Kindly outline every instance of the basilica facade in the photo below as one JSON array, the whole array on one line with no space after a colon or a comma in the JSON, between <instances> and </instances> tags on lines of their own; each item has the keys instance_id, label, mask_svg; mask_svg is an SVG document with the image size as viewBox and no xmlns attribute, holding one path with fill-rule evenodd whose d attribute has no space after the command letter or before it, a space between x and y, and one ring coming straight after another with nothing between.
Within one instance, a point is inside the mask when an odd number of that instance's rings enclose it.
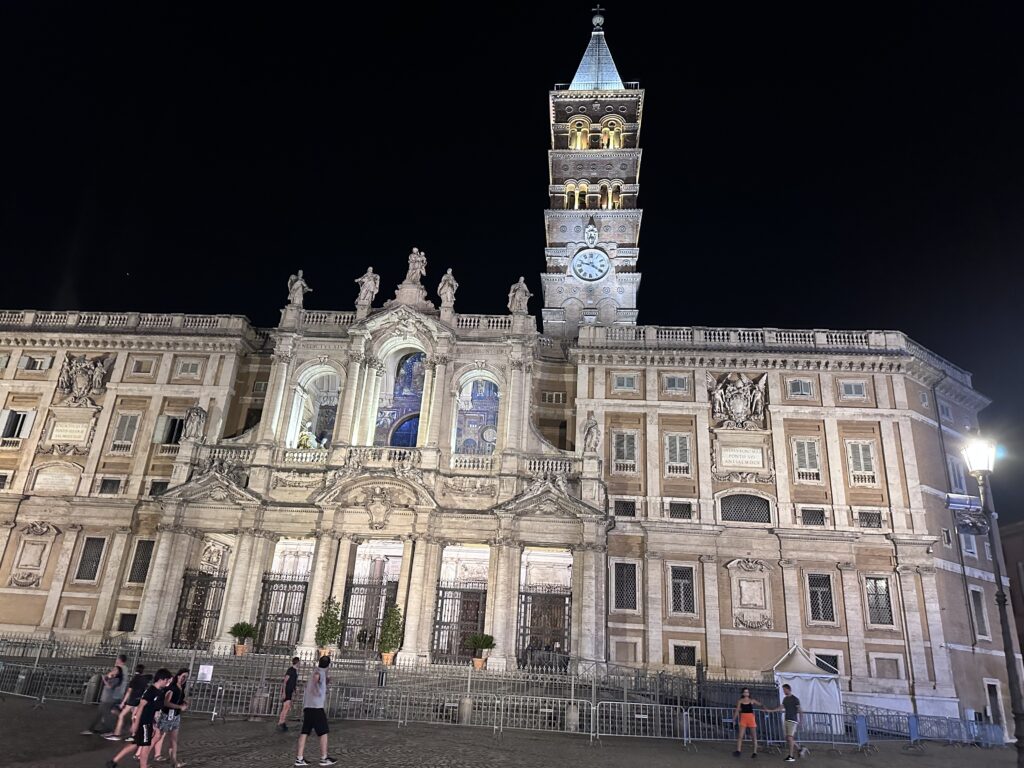
<instances>
[{"instance_id":1,"label":"basilica facade","mask_svg":"<svg viewBox=\"0 0 1024 768\"><path fill-rule=\"evenodd\" d=\"M0 631L99 637L124 634L182 648L228 642L227 629L242 619L258 626L255 651L285 653L313 645L317 614L328 595L343 604L342 650L373 650L385 606L397 603L406 619L401 661L426 663L467 658L466 636L485 631L496 639L487 665L501 669L569 655L651 670L762 673L795 644L840 677L847 701L931 713L987 716L1004 723L1009 712L989 550L980 539L958 535L943 500L946 492L972 492L957 450L987 399L973 389L970 374L897 332L638 326L640 133L645 91L619 77L598 16L575 79L549 94L552 145L543 296L532 298L523 280L509 287L506 307L491 315L458 313L458 275L434 269L428 254L412 249L405 278L386 301L373 268L356 280L354 307L329 311L304 307L312 275L293 274L278 327L262 330L242 316L13 310L0 313Z\"/></svg>"}]
</instances>

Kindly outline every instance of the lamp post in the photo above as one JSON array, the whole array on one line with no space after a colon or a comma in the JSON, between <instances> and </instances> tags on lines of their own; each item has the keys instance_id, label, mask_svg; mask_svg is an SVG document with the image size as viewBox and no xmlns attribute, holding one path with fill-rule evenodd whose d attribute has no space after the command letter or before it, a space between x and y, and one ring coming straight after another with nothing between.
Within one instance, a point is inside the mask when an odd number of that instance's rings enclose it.
<instances>
[{"instance_id":1,"label":"lamp post","mask_svg":"<svg viewBox=\"0 0 1024 768\"><path fill-rule=\"evenodd\" d=\"M980 512L960 512L957 518L958 527L965 532L987 533L992 554L996 589L995 597L999 614L1015 732L1018 768L1024 768L1024 704L1016 660L1017 651L1007 612L1007 597L1003 582L1002 553L996 521L997 517L987 503L988 479L994 467L996 449L993 443L979 438L970 440L961 450L968 472L978 483L980 503Z\"/></svg>"}]
</instances>

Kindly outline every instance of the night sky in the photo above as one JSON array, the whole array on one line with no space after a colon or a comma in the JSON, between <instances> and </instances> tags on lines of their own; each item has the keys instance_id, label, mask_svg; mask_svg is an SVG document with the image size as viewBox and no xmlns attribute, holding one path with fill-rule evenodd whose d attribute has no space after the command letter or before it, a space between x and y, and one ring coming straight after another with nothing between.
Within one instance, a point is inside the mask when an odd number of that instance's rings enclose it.
<instances>
[{"instance_id":1,"label":"night sky","mask_svg":"<svg viewBox=\"0 0 1024 768\"><path fill-rule=\"evenodd\" d=\"M288 274L302 267L314 291L305 302L312 308L352 310L358 277L370 264L384 276L378 302L392 296L413 244L427 252L430 289L450 265L461 284L456 310L504 313L508 286L523 273L540 303L549 141L547 91L572 77L590 35L590 2L548 2L526 10L499 4L433 4L406 11L391 3L319 12L241 4L230 10L183 3L9 2L0 7L0 51L3 142L0 146L0 307L240 313L263 325L276 325ZM975 374L975 386L996 401L983 414L984 427L1005 445L1007 455L994 479L997 505L1004 518L1024 519L1023 461L1024 256L1024 8L1018 3L945 9L935 4L761 4L752 12L734 4L677 4L667 11L636 2L608 4L606 34L621 75L647 88L643 130L640 322L653 324L899 329Z\"/></svg>"}]
</instances>

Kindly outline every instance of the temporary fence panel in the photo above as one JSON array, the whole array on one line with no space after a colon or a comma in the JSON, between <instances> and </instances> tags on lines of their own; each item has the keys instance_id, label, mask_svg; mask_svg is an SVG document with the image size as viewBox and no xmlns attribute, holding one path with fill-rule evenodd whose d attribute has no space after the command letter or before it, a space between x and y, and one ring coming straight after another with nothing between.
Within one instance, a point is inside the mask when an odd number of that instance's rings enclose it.
<instances>
[{"instance_id":1,"label":"temporary fence panel","mask_svg":"<svg viewBox=\"0 0 1024 768\"><path fill-rule=\"evenodd\" d=\"M590 734L592 719L591 703L586 701L547 697L509 696L501 700L501 709L500 730L508 729Z\"/></svg>"},{"instance_id":2,"label":"temporary fence panel","mask_svg":"<svg viewBox=\"0 0 1024 768\"><path fill-rule=\"evenodd\" d=\"M686 712L684 708L673 705L660 705L625 702L601 702L597 705L595 728L596 737L617 736L674 739L683 739L686 735Z\"/></svg>"}]
</instances>

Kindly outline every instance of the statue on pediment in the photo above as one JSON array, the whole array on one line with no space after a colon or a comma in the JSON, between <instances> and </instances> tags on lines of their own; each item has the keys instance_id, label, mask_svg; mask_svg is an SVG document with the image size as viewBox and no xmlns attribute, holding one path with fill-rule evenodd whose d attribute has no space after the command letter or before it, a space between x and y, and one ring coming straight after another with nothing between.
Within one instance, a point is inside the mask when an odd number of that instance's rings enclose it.
<instances>
[{"instance_id":1,"label":"statue on pediment","mask_svg":"<svg viewBox=\"0 0 1024 768\"><path fill-rule=\"evenodd\" d=\"M508 309L513 314L527 314L528 310L528 302L532 295L525 283L525 279L522 275L517 283L511 286L508 296Z\"/></svg>"},{"instance_id":2,"label":"statue on pediment","mask_svg":"<svg viewBox=\"0 0 1024 768\"><path fill-rule=\"evenodd\" d=\"M182 436L182 440L192 440L198 442L203 442L205 438L204 434L208 411L197 405L191 407L186 411L185 420Z\"/></svg>"},{"instance_id":3,"label":"statue on pediment","mask_svg":"<svg viewBox=\"0 0 1024 768\"><path fill-rule=\"evenodd\" d=\"M426 254L414 246L408 258L408 268L405 282L419 284L421 277L425 276L426 272L425 268L427 263Z\"/></svg>"},{"instance_id":4,"label":"statue on pediment","mask_svg":"<svg viewBox=\"0 0 1024 768\"><path fill-rule=\"evenodd\" d=\"M312 291L303 277L303 270L298 270L297 274L290 275L288 282L288 305L302 309L304 300L304 295Z\"/></svg>"},{"instance_id":5,"label":"statue on pediment","mask_svg":"<svg viewBox=\"0 0 1024 768\"><path fill-rule=\"evenodd\" d=\"M452 307L454 304L456 291L458 290L459 285L452 275L452 269L448 268L446 273L442 278L437 290L438 295L441 299L441 307Z\"/></svg>"},{"instance_id":6,"label":"statue on pediment","mask_svg":"<svg viewBox=\"0 0 1024 768\"><path fill-rule=\"evenodd\" d=\"M356 302L358 304L371 304L379 290L380 276L374 273L372 267L369 267L366 273L355 281L359 286L359 293Z\"/></svg>"}]
</instances>

